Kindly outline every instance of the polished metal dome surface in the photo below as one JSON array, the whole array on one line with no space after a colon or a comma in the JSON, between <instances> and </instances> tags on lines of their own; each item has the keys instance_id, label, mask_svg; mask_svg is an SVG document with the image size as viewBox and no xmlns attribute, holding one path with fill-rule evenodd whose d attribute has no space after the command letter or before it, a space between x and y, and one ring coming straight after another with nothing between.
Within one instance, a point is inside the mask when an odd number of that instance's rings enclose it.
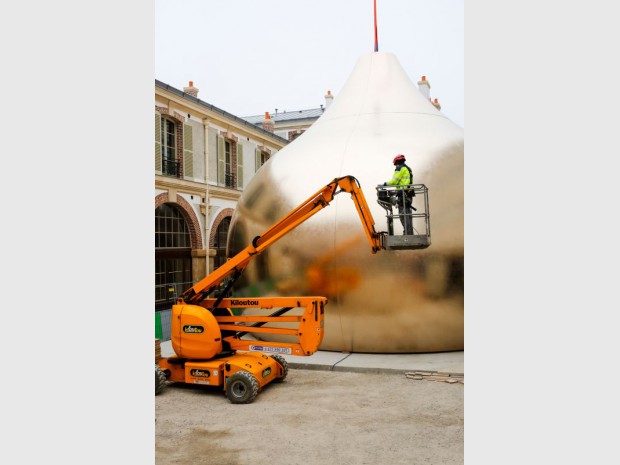
<instances>
[{"instance_id":1,"label":"polished metal dome surface","mask_svg":"<svg viewBox=\"0 0 620 465\"><path fill-rule=\"evenodd\" d=\"M242 194L231 223L227 255L232 256L248 245L257 236L320 188L336 177L352 175L359 180L375 221L376 231L387 231L385 212L376 202L376 186L390 179L394 168L391 162L396 154L404 154L413 172L413 182L424 184L429 188L431 246L424 250L381 251L372 255L353 202L348 194L339 195L332 203L268 249L251 263L235 287L235 295L269 296L320 295L330 299L325 311L325 335L320 350L379 353L411 353L462 350L464 342L464 300L463 279L464 245L464 131L435 108L406 74L395 56L385 52L374 52L360 57L344 87L324 113L307 131L275 155L257 173Z\"/></svg>"}]
</instances>

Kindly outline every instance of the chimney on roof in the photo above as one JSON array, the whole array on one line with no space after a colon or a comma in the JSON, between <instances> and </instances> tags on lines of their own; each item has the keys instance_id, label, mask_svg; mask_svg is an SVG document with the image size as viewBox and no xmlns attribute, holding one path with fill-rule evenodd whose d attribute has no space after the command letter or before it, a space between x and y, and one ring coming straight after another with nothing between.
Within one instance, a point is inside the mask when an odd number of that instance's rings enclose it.
<instances>
[{"instance_id":1,"label":"chimney on roof","mask_svg":"<svg viewBox=\"0 0 620 465\"><path fill-rule=\"evenodd\" d=\"M194 97L197 98L197 97L199 90L199 89L193 86L193 81L189 81L189 86L183 88L184 93L185 93Z\"/></svg>"},{"instance_id":2,"label":"chimney on roof","mask_svg":"<svg viewBox=\"0 0 620 465\"><path fill-rule=\"evenodd\" d=\"M262 128L265 130L273 133L275 124L274 123L270 116L269 112L265 112L265 118L262 123Z\"/></svg>"},{"instance_id":3,"label":"chimney on roof","mask_svg":"<svg viewBox=\"0 0 620 465\"><path fill-rule=\"evenodd\" d=\"M425 98L430 100L430 85L428 81L426 80L426 76L422 76L420 81L418 81L418 87L420 91L424 96Z\"/></svg>"},{"instance_id":4,"label":"chimney on roof","mask_svg":"<svg viewBox=\"0 0 620 465\"><path fill-rule=\"evenodd\" d=\"M329 108L329 107L333 101L333 95L332 95L330 90L328 90L326 95L325 96L325 109Z\"/></svg>"},{"instance_id":5,"label":"chimney on roof","mask_svg":"<svg viewBox=\"0 0 620 465\"><path fill-rule=\"evenodd\" d=\"M435 98L432 103L433 103L433 105L438 109L436 110L441 110L441 107L439 103L437 98Z\"/></svg>"}]
</instances>

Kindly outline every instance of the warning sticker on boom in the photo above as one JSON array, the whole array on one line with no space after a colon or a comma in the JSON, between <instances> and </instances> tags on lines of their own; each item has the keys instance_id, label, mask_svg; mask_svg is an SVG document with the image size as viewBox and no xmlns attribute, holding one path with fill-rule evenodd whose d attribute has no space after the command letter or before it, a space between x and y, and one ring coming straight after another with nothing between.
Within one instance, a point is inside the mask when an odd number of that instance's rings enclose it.
<instances>
[{"instance_id":1,"label":"warning sticker on boom","mask_svg":"<svg viewBox=\"0 0 620 465\"><path fill-rule=\"evenodd\" d=\"M269 352L284 354L291 354L291 348L275 347L259 345L250 345L249 349L252 351Z\"/></svg>"}]
</instances>

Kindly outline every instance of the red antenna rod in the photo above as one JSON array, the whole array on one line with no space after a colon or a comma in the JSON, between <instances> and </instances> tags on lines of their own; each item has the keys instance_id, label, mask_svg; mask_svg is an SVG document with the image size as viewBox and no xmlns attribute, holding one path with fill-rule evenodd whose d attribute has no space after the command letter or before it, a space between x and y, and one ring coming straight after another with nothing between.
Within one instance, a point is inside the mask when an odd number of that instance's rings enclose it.
<instances>
[{"instance_id":1,"label":"red antenna rod","mask_svg":"<svg viewBox=\"0 0 620 465\"><path fill-rule=\"evenodd\" d=\"M377 19L376 4L376 0L374 0L374 32L375 36L374 51L377 52L378 52L378 43L377 24Z\"/></svg>"}]
</instances>

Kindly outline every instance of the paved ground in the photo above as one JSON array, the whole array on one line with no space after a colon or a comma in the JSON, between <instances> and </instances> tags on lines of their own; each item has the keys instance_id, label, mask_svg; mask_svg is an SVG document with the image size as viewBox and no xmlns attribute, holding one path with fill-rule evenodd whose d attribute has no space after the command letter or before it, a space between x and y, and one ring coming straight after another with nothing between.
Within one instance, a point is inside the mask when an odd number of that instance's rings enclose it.
<instances>
[{"instance_id":1,"label":"paved ground","mask_svg":"<svg viewBox=\"0 0 620 465\"><path fill-rule=\"evenodd\" d=\"M433 381L433 374L451 375L463 382L463 352L436 354L347 354L317 351L312 357L286 357L290 368L288 377L281 383L273 383L265 387L251 404L234 405L228 402L221 388L172 384L155 398L156 428L156 464L290 465L426 464L462 464L464 448L464 384ZM162 356L172 355L169 343L162 343ZM405 374L417 371L426 373L416 379Z\"/></svg>"}]
</instances>

